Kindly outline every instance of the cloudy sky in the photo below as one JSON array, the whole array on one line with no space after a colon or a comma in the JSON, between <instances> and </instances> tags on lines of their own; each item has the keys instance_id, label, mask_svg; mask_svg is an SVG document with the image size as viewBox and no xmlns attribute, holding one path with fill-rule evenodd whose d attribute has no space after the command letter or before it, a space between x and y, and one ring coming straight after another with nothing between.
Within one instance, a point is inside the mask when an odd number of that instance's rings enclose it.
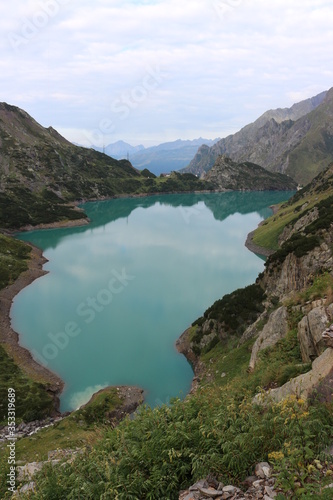
<instances>
[{"instance_id":1,"label":"cloudy sky","mask_svg":"<svg viewBox=\"0 0 333 500\"><path fill-rule=\"evenodd\" d=\"M134 145L141 144L148 146L180 138L184 139L224 137L259 117L267 109L290 106L295 102L314 95L333 86L333 6L330 0L162 0L13 0L0 4L0 82L1 93L0 100L22 107L44 126L52 126L70 140L89 146L107 144L122 139Z\"/></svg>"}]
</instances>

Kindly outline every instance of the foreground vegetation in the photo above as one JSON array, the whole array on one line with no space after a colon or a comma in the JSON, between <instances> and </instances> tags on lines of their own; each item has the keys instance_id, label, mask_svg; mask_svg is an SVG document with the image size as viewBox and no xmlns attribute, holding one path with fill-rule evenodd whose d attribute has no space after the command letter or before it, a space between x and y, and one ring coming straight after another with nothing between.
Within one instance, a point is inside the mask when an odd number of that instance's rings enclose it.
<instances>
[{"instance_id":1,"label":"foreground vegetation","mask_svg":"<svg viewBox=\"0 0 333 500\"><path fill-rule=\"evenodd\" d=\"M212 473L227 483L232 483L245 477L252 469L254 463L274 453L282 459L286 456L291 475L297 474L298 469L306 469L320 453L323 447L328 444L332 418L328 409L314 406L308 408L302 400L291 400L283 405L276 405L265 410L252 405L246 396L228 397L225 392L211 388L199 392L195 397L184 402L176 401L171 408L165 406L152 410L143 408L133 421L126 420L115 430L106 434L96 447L82 456L72 464L54 469L50 467L41 474L36 494L30 498L54 499L75 498L94 499L98 498L109 499L156 499L165 498L176 499L180 488L186 486L195 480ZM286 453L287 449L293 450L291 454ZM315 491L317 485L311 485Z\"/></svg>"},{"instance_id":2,"label":"foreground vegetation","mask_svg":"<svg viewBox=\"0 0 333 500\"><path fill-rule=\"evenodd\" d=\"M319 495L320 488L331 481L330 475L319 477L316 459L324 467L329 466L329 459L321 453L332 440L333 407L314 401L309 403L293 397L281 403L265 407L253 405L252 398L256 384L261 381L278 380L277 368L286 370L286 359L293 362L298 358L297 348L293 338L289 338L276 348L275 354L281 353L273 368L269 361L274 358L274 352L264 354L258 371L250 379L245 373L250 354L249 346L226 351L224 364L216 346L205 361L210 364L212 358L215 368L226 370L228 366L238 366L233 373L229 372L227 377L215 377L215 383L207 383L193 396L184 401L174 400L169 407L165 405L153 410L147 407L139 410L133 420L126 419L114 430L98 427L101 434L97 443L91 442L84 452L73 463L58 467L47 466L38 476L36 493L29 498L54 500L72 499L176 499L180 489L209 474L213 474L226 484L239 484L245 476L251 474L255 463L268 460L275 465L281 489L300 497L304 494Z\"/></svg>"}]
</instances>

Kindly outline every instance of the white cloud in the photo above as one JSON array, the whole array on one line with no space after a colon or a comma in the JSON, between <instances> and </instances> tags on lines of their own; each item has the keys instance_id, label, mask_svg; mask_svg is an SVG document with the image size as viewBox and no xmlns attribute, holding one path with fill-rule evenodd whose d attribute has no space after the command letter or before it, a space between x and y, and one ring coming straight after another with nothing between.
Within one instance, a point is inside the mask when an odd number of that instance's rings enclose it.
<instances>
[{"instance_id":1,"label":"white cloud","mask_svg":"<svg viewBox=\"0 0 333 500\"><path fill-rule=\"evenodd\" d=\"M116 129L105 138L111 142L118 139L148 143L156 136L156 142L188 136L190 130L196 135L216 137L252 121L268 108L287 106L299 98L309 97L332 86L332 59L331 55L333 11L323 0L278 0L268 3L262 0L210 0L206 2L169 0L152 1L84 0L47 0L37 1L13 0L11 9L0 6L0 26L4 35L0 44L2 54L0 82L3 94L1 99L23 107L28 103L28 111L40 122L50 121L56 128L75 131L67 137L75 140L81 129L97 130L101 121L107 119L113 121ZM111 110L112 102L141 85L147 75L147 67L162 67L165 76L146 98L130 108L125 120ZM41 16L38 27L38 16L48 2L58 2L54 15L49 15L44 24ZM8 38L14 33L22 43L13 48Z\"/></svg>"}]
</instances>

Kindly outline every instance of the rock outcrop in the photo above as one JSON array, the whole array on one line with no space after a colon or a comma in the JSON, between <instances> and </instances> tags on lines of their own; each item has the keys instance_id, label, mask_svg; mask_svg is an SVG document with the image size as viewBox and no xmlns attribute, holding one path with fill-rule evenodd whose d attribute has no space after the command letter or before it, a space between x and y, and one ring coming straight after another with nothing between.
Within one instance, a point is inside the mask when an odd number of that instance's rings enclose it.
<instances>
[{"instance_id":1,"label":"rock outcrop","mask_svg":"<svg viewBox=\"0 0 333 500\"><path fill-rule=\"evenodd\" d=\"M214 165L205 177L205 180L212 183L220 190L256 191L269 190L292 190L296 189L297 185L291 178L282 174L270 172L256 164L248 162L236 163L226 156L221 155L217 158Z\"/></svg>"},{"instance_id":2,"label":"rock outcrop","mask_svg":"<svg viewBox=\"0 0 333 500\"><path fill-rule=\"evenodd\" d=\"M295 223L296 224L287 225L279 237L278 241L280 246L289 239L296 233L303 231L305 227L313 222L318 219L319 215L319 211L317 207L314 208L308 212Z\"/></svg>"},{"instance_id":3,"label":"rock outcrop","mask_svg":"<svg viewBox=\"0 0 333 500\"><path fill-rule=\"evenodd\" d=\"M248 500L260 498L267 500L273 499L278 495L274 488L276 480L272 476L272 467L266 462L262 462L255 465L254 475L245 479L242 484L243 489L230 484L225 485L212 476L209 476L205 479L198 481L187 490L180 492L179 500L207 500L209 499L224 500L228 499L233 500Z\"/></svg>"},{"instance_id":4,"label":"rock outcrop","mask_svg":"<svg viewBox=\"0 0 333 500\"><path fill-rule=\"evenodd\" d=\"M288 295L303 290L313 282L314 277L320 273L327 271L331 272L333 268L332 248L333 240L333 232L328 232L322 237L323 241L320 244L306 254L301 257L297 257L294 253L289 253L282 262L268 262L266 272L262 278L261 282L268 295L274 295L280 298L286 297Z\"/></svg>"},{"instance_id":5,"label":"rock outcrop","mask_svg":"<svg viewBox=\"0 0 333 500\"><path fill-rule=\"evenodd\" d=\"M307 315L306 314L298 324L298 338L300 345L301 353L303 362L306 363L310 362L321 354L324 347L323 333L333 316L333 304L327 307L321 306L313 308Z\"/></svg>"},{"instance_id":6,"label":"rock outcrop","mask_svg":"<svg viewBox=\"0 0 333 500\"><path fill-rule=\"evenodd\" d=\"M308 398L318 386L319 386L323 379L329 375L333 369L333 349L329 348L313 361L312 370L303 375L299 375L298 377L292 379L281 387L270 390L268 394L259 394L254 397L253 402L257 404L261 404L269 402L278 402L290 395L295 395L298 397Z\"/></svg>"},{"instance_id":7,"label":"rock outcrop","mask_svg":"<svg viewBox=\"0 0 333 500\"><path fill-rule=\"evenodd\" d=\"M325 330L322 335L323 339L324 342L327 347L333 348L333 323L330 327Z\"/></svg>"},{"instance_id":8,"label":"rock outcrop","mask_svg":"<svg viewBox=\"0 0 333 500\"><path fill-rule=\"evenodd\" d=\"M257 361L259 352L265 348L272 347L287 334L289 329L288 324L288 313L286 307L283 306L272 312L267 322L262 331L259 335L253 347L250 361L249 365L249 369L251 372L254 368Z\"/></svg>"}]
</instances>

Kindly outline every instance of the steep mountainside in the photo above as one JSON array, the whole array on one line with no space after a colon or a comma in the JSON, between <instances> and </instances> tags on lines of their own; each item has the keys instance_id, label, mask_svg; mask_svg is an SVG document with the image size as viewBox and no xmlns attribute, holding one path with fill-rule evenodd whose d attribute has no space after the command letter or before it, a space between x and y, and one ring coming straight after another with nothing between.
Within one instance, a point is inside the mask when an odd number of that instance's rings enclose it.
<instances>
[{"instance_id":1,"label":"steep mountainside","mask_svg":"<svg viewBox=\"0 0 333 500\"><path fill-rule=\"evenodd\" d=\"M185 171L200 175L211 168L219 155L225 154L235 161L250 161L258 164L271 171L286 173L302 184L309 182L317 173L327 167L333 159L333 88L313 98L295 105L288 110L277 110L267 112L252 124L248 125L235 134L221 140L210 148L202 146Z\"/></svg>"},{"instance_id":2,"label":"steep mountainside","mask_svg":"<svg viewBox=\"0 0 333 500\"><path fill-rule=\"evenodd\" d=\"M0 213L1 225L8 221L15 226L38 222L49 222L69 218L79 218L83 215L66 206L66 202L78 199L100 197L114 194L118 192L116 180L128 178L134 179L141 175L126 161L120 162L98 152L72 145L52 128L45 129L23 110L5 103L0 103Z\"/></svg>"},{"instance_id":3,"label":"steep mountainside","mask_svg":"<svg viewBox=\"0 0 333 500\"><path fill-rule=\"evenodd\" d=\"M214 189L190 174L173 176L167 179L158 179L146 169L142 172L137 171L127 160L117 160L94 150L76 146L70 143L51 127L45 129L23 110L5 103L0 103L0 227L17 228L27 225L54 222L85 217L82 212L74 209L68 203L84 199L101 199L121 194L161 193L168 192Z\"/></svg>"},{"instance_id":4,"label":"steep mountainside","mask_svg":"<svg viewBox=\"0 0 333 500\"><path fill-rule=\"evenodd\" d=\"M294 180L291 178L279 173L272 173L263 168L258 165L249 162L237 163L225 156L219 156L213 166L208 172L204 179L217 186L220 191L225 189L232 190L253 191L272 190L295 190L297 186Z\"/></svg>"}]
</instances>

